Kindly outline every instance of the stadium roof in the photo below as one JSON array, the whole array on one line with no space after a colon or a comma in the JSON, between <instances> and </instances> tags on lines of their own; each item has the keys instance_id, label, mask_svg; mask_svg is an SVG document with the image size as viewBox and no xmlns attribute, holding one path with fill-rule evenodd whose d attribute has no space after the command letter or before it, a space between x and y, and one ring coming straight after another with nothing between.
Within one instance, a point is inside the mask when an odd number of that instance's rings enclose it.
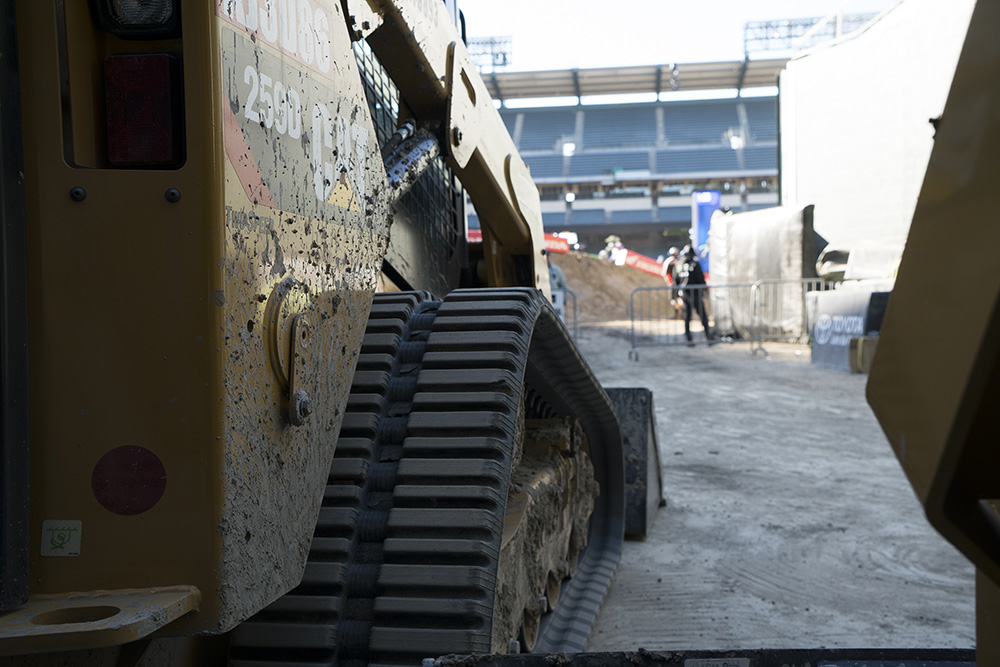
<instances>
[{"instance_id":1,"label":"stadium roof","mask_svg":"<svg viewBox=\"0 0 1000 667\"><path fill-rule=\"evenodd\" d=\"M653 92L735 89L754 87L776 86L778 75L785 67L788 58L699 63L519 72L504 72L486 73L482 75L493 98L501 101L520 98L558 97L574 97Z\"/></svg>"}]
</instances>

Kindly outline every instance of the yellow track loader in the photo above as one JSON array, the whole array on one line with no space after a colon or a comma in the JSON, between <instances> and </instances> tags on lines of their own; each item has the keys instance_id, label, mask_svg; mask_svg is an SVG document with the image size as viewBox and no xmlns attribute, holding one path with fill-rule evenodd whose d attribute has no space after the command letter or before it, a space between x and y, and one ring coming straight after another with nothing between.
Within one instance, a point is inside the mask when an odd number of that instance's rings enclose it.
<instances>
[{"instance_id":1,"label":"yellow track loader","mask_svg":"<svg viewBox=\"0 0 1000 667\"><path fill-rule=\"evenodd\" d=\"M465 49L454 4L426 0L15 0L1 3L3 180L3 458L0 656L61 664L412 664L447 653L580 650L617 563L623 531L623 446L615 411L551 308L538 193ZM482 247L465 245L465 194L484 221ZM374 296L380 276L388 276L402 291Z\"/></svg>"},{"instance_id":2,"label":"yellow track loader","mask_svg":"<svg viewBox=\"0 0 1000 667\"><path fill-rule=\"evenodd\" d=\"M0 665L411 665L446 654L578 651L582 649L616 564L626 523L622 433L613 407L550 306L538 193L465 49L454 0L0 0L0 209L3 238L0 272ZM994 34L1000 1L979 1L938 135L869 384L869 399L933 523L978 566L978 665L1000 664L1000 528L996 485L998 293L992 199L1000 144L1000 48ZM579 656L571 664L779 665L784 664L969 664L970 653L765 651ZM967 243L965 291L935 280L943 227ZM483 244L466 245L464 207L468 194L483 224ZM960 324L969 341L951 346L935 335L941 323ZM490 664L550 665L551 656L484 657ZM402 291L374 294L384 276Z\"/></svg>"}]
</instances>

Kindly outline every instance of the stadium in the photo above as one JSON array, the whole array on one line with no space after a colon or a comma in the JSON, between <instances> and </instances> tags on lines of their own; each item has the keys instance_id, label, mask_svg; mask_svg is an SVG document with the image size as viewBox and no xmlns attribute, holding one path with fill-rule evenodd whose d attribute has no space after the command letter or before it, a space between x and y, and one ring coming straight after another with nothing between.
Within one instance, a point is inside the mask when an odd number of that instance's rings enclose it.
<instances>
[{"instance_id":1,"label":"stadium","mask_svg":"<svg viewBox=\"0 0 1000 667\"><path fill-rule=\"evenodd\" d=\"M929 0L891 2L880 13L748 23L744 31L744 61L530 72L505 72L492 65L505 59L497 39L470 40L470 50L480 54L484 78L494 98L501 101L500 113L540 190L546 232L574 232L588 252L597 252L611 233L621 237L627 247L656 258L670 247L686 243L692 223L692 192L718 190L721 209L739 213L780 206L815 206L814 225L820 244L854 256L855 277L886 277L900 256L933 140L932 120L941 114L973 3L967 0L944 7ZM478 228L476 212L470 210L469 227ZM538 103L545 98L561 100L557 105Z\"/></svg>"},{"instance_id":2,"label":"stadium","mask_svg":"<svg viewBox=\"0 0 1000 667\"><path fill-rule=\"evenodd\" d=\"M686 48L739 43L738 28L763 6L821 13L842 0L590 3L483 2L492 25L536 33L552 71L506 72L502 38L483 44L492 65L477 73L459 0L0 0L0 425L0 665L452 667L592 667L599 665L714 667L947 667L1000 665L1000 284L993 191L1000 165L1000 0L861 0L869 13L748 22L734 58Z\"/></svg>"},{"instance_id":3,"label":"stadium","mask_svg":"<svg viewBox=\"0 0 1000 667\"><path fill-rule=\"evenodd\" d=\"M622 104L586 105L541 108L501 109L501 115L539 187L546 232L573 231L588 248L600 247L609 233L625 237L630 248L654 257L682 241L691 225L690 193L700 190L716 190L725 194L723 205L740 211L777 205L777 106L775 97ZM606 95L621 88L621 80L634 80L632 92L654 92L656 74L627 71L656 68L619 68L617 72L588 71L563 73L592 95ZM492 76L490 82L502 96L510 89L525 95L541 89L520 85L521 75ZM739 63L718 63L711 85L735 86L740 72ZM768 61L768 72L759 80L774 83L779 61Z\"/></svg>"}]
</instances>

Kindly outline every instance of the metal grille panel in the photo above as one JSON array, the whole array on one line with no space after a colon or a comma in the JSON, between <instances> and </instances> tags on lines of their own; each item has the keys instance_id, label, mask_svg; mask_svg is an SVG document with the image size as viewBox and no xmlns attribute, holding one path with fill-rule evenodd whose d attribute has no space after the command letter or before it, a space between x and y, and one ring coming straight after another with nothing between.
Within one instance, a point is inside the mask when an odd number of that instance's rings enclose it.
<instances>
[{"instance_id":1,"label":"metal grille panel","mask_svg":"<svg viewBox=\"0 0 1000 667\"><path fill-rule=\"evenodd\" d=\"M415 183L411 191L402 198L399 205L423 233L434 253L434 258L439 267L448 264L453 260L460 236L466 228L462 219L464 192L461 185L443 158L438 158L430 168ZM396 128L401 103L398 90L367 44L363 41L355 43L354 48L380 147L390 138Z\"/></svg>"}]
</instances>

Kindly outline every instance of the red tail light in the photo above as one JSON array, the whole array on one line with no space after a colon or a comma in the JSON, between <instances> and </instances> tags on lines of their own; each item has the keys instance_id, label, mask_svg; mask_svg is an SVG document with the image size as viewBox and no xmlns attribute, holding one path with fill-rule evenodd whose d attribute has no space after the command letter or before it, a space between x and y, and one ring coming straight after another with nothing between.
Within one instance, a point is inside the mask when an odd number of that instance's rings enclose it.
<instances>
[{"instance_id":1,"label":"red tail light","mask_svg":"<svg viewBox=\"0 0 1000 667\"><path fill-rule=\"evenodd\" d=\"M110 55L105 61L105 77L108 132L108 159L112 167L176 167L182 163L184 145L182 92L179 59L169 54Z\"/></svg>"}]
</instances>

